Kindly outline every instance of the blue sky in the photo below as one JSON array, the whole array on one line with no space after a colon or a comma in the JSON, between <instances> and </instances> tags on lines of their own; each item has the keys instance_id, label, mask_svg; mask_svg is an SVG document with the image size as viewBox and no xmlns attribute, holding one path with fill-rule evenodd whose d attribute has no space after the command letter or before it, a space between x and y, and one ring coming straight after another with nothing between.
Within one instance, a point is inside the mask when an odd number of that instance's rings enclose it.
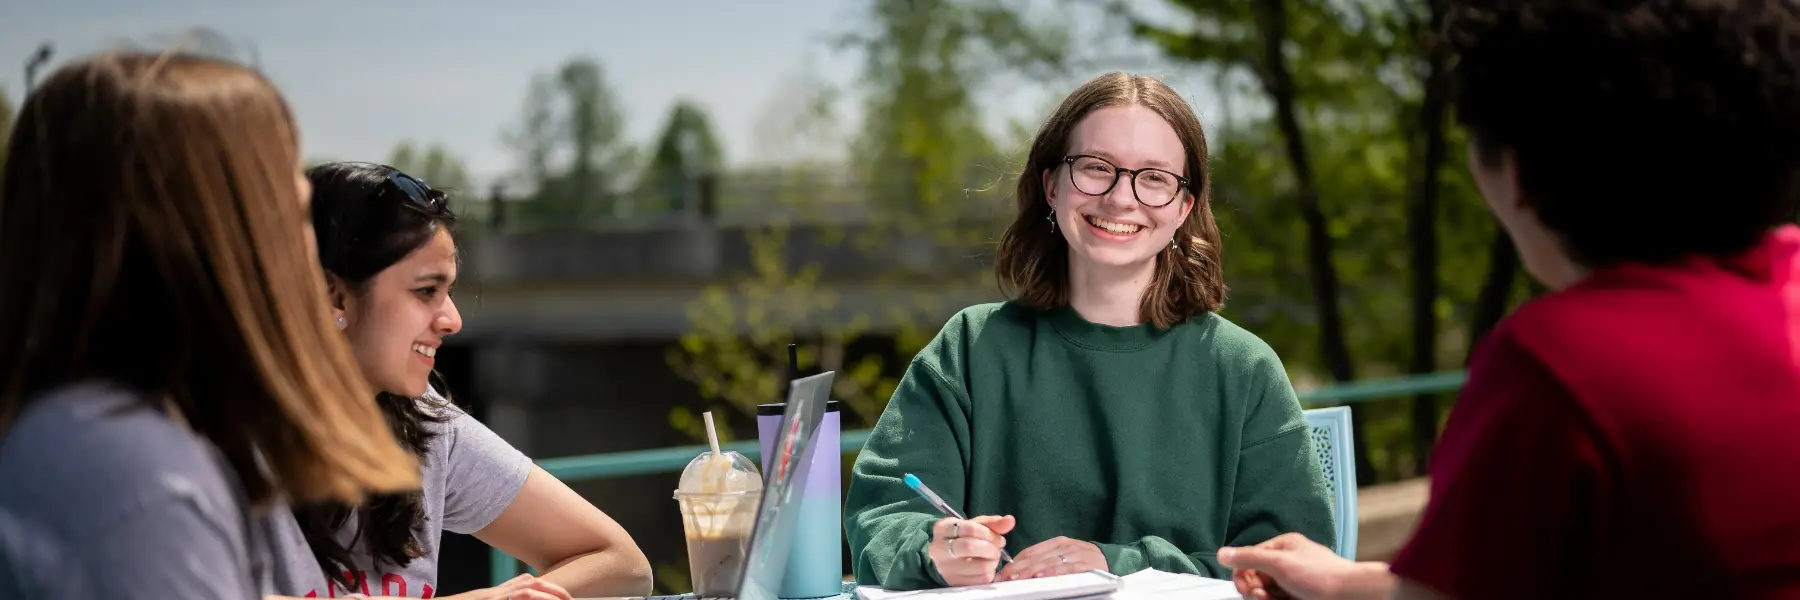
<instances>
[{"instance_id":1,"label":"blue sky","mask_svg":"<svg viewBox=\"0 0 1800 600\"><path fill-rule=\"evenodd\" d=\"M319 1L205 0L0 0L0 83L16 102L24 86L23 62L43 40L54 43L58 61L202 25L254 44L262 69L281 87L299 115L309 156L380 160L399 141L442 142L460 156L480 182L504 174L515 164L500 135L518 119L529 79L578 54L598 58L623 104L631 138L642 143L652 138L676 99L691 98L707 110L733 164L756 156L758 124L778 100L783 85L806 72L835 84L854 84L860 65L858 56L829 47L825 36L862 23L865 5L849 0L682 1L554 0ZM1020 82L991 86L978 97L996 127L1010 119L1035 120L1055 96L1049 90L1066 92L1075 82ZM1167 77L1206 116L1217 104L1185 69L1161 67L1150 72ZM856 102L847 100L837 109L842 120L855 119Z\"/></svg>"}]
</instances>

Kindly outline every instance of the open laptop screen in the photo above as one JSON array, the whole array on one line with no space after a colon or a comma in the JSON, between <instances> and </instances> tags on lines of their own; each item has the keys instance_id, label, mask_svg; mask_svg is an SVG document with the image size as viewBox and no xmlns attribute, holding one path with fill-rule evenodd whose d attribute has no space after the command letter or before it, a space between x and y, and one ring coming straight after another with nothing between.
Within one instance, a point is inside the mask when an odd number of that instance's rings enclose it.
<instances>
[{"instance_id":1,"label":"open laptop screen","mask_svg":"<svg viewBox=\"0 0 1800 600\"><path fill-rule=\"evenodd\" d=\"M740 586L739 600L775 600L783 580L801 505L797 498L805 487L813 451L837 452L836 448L814 448L836 372L827 372L792 381L782 419L778 429L779 435L772 446L772 455L766 459L765 484L746 559L743 582Z\"/></svg>"}]
</instances>

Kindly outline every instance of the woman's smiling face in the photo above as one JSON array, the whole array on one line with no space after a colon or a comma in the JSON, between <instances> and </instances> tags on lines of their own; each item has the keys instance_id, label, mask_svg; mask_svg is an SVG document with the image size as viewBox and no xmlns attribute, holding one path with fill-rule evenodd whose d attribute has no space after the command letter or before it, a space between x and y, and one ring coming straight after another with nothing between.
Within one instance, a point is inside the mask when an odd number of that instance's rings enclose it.
<instances>
[{"instance_id":1,"label":"woman's smiling face","mask_svg":"<svg viewBox=\"0 0 1800 600\"><path fill-rule=\"evenodd\" d=\"M1068 154L1075 158L1044 174L1044 185L1059 228L1071 249L1071 260L1087 267L1138 269L1153 267L1156 256L1171 245L1174 235L1192 207L1191 196L1177 178L1186 178L1187 152L1173 127L1157 113L1141 105L1106 106L1090 112L1071 132ZM1135 176L1122 170L1137 172Z\"/></svg>"},{"instance_id":2,"label":"woman's smiling face","mask_svg":"<svg viewBox=\"0 0 1800 600\"><path fill-rule=\"evenodd\" d=\"M445 338L458 332L463 323L450 293L457 279L456 246L449 231L439 230L430 240L394 264L369 279L361 290L354 290L340 298L344 311L346 333L366 378L381 391L408 397L421 397L427 389L429 376L435 365L435 354Z\"/></svg>"}]
</instances>

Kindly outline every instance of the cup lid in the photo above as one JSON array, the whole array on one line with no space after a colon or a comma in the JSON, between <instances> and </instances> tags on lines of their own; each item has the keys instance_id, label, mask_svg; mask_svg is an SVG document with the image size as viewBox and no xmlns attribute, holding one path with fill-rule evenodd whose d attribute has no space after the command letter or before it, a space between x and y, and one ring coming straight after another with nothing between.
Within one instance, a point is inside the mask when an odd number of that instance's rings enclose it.
<instances>
[{"instance_id":1,"label":"cup lid","mask_svg":"<svg viewBox=\"0 0 1800 600\"><path fill-rule=\"evenodd\" d=\"M722 498L735 498L748 497L761 494L761 489L748 490L729 492L684 492L677 490L672 493L673 499L694 499L711 497Z\"/></svg>"},{"instance_id":2,"label":"cup lid","mask_svg":"<svg viewBox=\"0 0 1800 600\"><path fill-rule=\"evenodd\" d=\"M763 487L761 475L755 463L740 453L732 451L722 452L716 455L709 451L703 451L691 461L683 471L677 488L677 492L698 493L710 493L756 491Z\"/></svg>"},{"instance_id":3,"label":"cup lid","mask_svg":"<svg viewBox=\"0 0 1800 600\"><path fill-rule=\"evenodd\" d=\"M766 416L779 416L784 414L786 407L786 403L774 403L770 404L760 404L757 408L757 414L759 417ZM840 403L834 399L826 402L824 412L839 412L841 407Z\"/></svg>"}]
</instances>

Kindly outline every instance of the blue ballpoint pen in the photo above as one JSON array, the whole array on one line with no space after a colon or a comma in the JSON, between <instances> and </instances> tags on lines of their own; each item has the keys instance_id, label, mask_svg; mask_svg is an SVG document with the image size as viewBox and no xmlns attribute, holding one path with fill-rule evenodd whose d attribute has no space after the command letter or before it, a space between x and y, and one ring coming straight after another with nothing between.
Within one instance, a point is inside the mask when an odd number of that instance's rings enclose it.
<instances>
[{"instance_id":1,"label":"blue ballpoint pen","mask_svg":"<svg viewBox=\"0 0 1800 600\"><path fill-rule=\"evenodd\" d=\"M919 494L930 504L946 515L961 520L967 520L967 518L937 495L920 481L915 475L908 473L904 477L905 484ZM1001 563L1011 562L1013 559L1005 549L1001 547Z\"/></svg>"}]
</instances>

